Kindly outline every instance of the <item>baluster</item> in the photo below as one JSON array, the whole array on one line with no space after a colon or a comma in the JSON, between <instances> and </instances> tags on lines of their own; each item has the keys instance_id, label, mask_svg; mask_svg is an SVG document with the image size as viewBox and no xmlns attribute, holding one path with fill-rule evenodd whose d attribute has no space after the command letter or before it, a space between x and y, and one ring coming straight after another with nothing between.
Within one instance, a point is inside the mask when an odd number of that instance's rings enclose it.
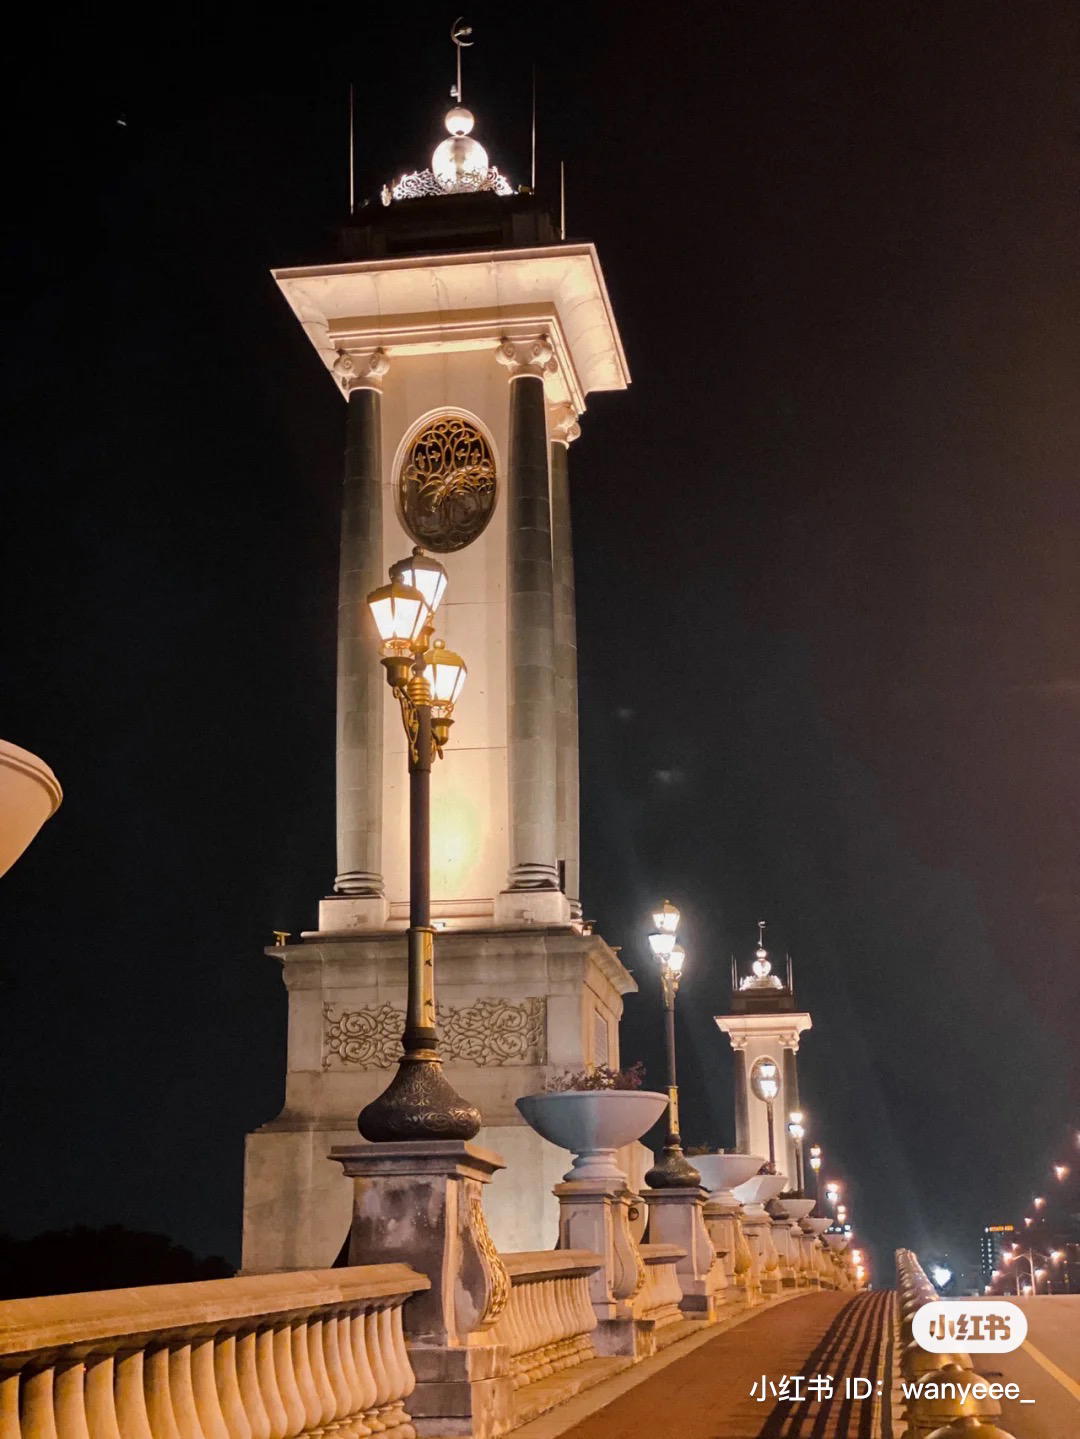
<instances>
[{"instance_id":1,"label":"baluster","mask_svg":"<svg viewBox=\"0 0 1080 1439\"><path fill-rule=\"evenodd\" d=\"M19 1398L21 1375L20 1369L0 1371L0 1439L23 1439L19 1417Z\"/></svg>"},{"instance_id":2,"label":"baluster","mask_svg":"<svg viewBox=\"0 0 1080 1439\"><path fill-rule=\"evenodd\" d=\"M312 1314L307 1322L307 1344L313 1382L319 1403L319 1417L317 1423L318 1429L325 1429L333 1424L337 1410L337 1398L329 1377L325 1344L325 1330L324 1315Z\"/></svg>"},{"instance_id":3,"label":"baluster","mask_svg":"<svg viewBox=\"0 0 1080 1439\"><path fill-rule=\"evenodd\" d=\"M255 1330L247 1330L236 1337L236 1357L238 1386L252 1439L270 1439L271 1424L261 1393L256 1361L257 1336Z\"/></svg>"},{"instance_id":4,"label":"baluster","mask_svg":"<svg viewBox=\"0 0 1080 1439\"><path fill-rule=\"evenodd\" d=\"M144 1381L144 1355L141 1349L118 1352L114 1357L115 1373L116 1416L117 1424L123 1439L154 1439L147 1411Z\"/></svg>"},{"instance_id":5,"label":"baluster","mask_svg":"<svg viewBox=\"0 0 1080 1439\"><path fill-rule=\"evenodd\" d=\"M23 1432L31 1439L58 1439L55 1417L53 1380L54 1376L53 1366L49 1365L45 1368L25 1371L22 1393L22 1420Z\"/></svg>"},{"instance_id":6,"label":"baluster","mask_svg":"<svg viewBox=\"0 0 1080 1439\"><path fill-rule=\"evenodd\" d=\"M362 1422L370 1433L379 1432L383 1426L374 1416L374 1412L377 1384L371 1365L367 1321L367 1309L354 1309L351 1316L350 1336L353 1355L360 1387L358 1409Z\"/></svg>"},{"instance_id":7,"label":"baluster","mask_svg":"<svg viewBox=\"0 0 1080 1439\"><path fill-rule=\"evenodd\" d=\"M364 1317L367 1353L375 1386L375 1393L370 1411L364 1415L365 1421L376 1433L388 1427L380 1411L387 1402L389 1391L389 1380L382 1352L378 1310L375 1306L377 1301L372 1300Z\"/></svg>"},{"instance_id":8,"label":"baluster","mask_svg":"<svg viewBox=\"0 0 1080 1439\"><path fill-rule=\"evenodd\" d=\"M395 1357L395 1365L398 1375L397 1391L404 1403L416 1388L416 1379L408 1353L404 1332L403 1317L404 1299L391 1303L388 1308L391 1349Z\"/></svg>"},{"instance_id":9,"label":"baluster","mask_svg":"<svg viewBox=\"0 0 1080 1439\"><path fill-rule=\"evenodd\" d=\"M62 1439L90 1439L86 1418L85 1399L85 1367L82 1361L59 1357L54 1363L53 1401L56 1429Z\"/></svg>"},{"instance_id":10,"label":"baluster","mask_svg":"<svg viewBox=\"0 0 1080 1439\"><path fill-rule=\"evenodd\" d=\"M304 1407L304 1430L314 1430L320 1427L323 1404L312 1375L308 1342L309 1316L303 1316L293 1321L291 1328L293 1369L296 1383Z\"/></svg>"},{"instance_id":11,"label":"baluster","mask_svg":"<svg viewBox=\"0 0 1080 1439\"><path fill-rule=\"evenodd\" d=\"M230 1430L223 1411L215 1365L216 1335L195 1338L192 1342L190 1364L194 1401L205 1439L230 1439Z\"/></svg>"},{"instance_id":12,"label":"baluster","mask_svg":"<svg viewBox=\"0 0 1080 1439\"><path fill-rule=\"evenodd\" d=\"M287 1427L283 1439L293 1439L302 1434L306 1426L306 1408L296 1377L292 1354L293 1325L291 1319L275 1327L273 1335L274 1368L280 1394L287 1418Z\"/></svg>"},{"instance_id":13,"label":"baluster","mask_svg":"<svg viewBox=\"0 0 1080 1439\"><path fill-rule=\"evenodd\" d=\"M355 1361L351 1331L352 1318L348 1310L338 1312L336 1317L337 1335L337 1362L340 1367L343 1381L347 1395L347 1406L344 1416L346 1422L339 1431L343 1439L365 1439L371 1432L360 1417L365 1406L365 1396Z\"/></svg>"},{"instance_id":14,"label":"baluster","mask_svg":"<svg viewBox=\"0 0 1080 1439\"><path fill-rule=\"evenodd\" d=\"M169 1384L174 1417L182 1439L206 1439L199 1416L194 1393L192 1370L192 1344L190 1340L176 1343L169 1353Z\"/></svg>"},{"instance_id":15,"label":"baluster","mask_svg":"<svg viewBox=\"0 0 1080 1439\"><path fill-rule=\"evenodd\" d=\"M337 1432L341 1432L352 1412L351 1395L343 1368L339 1340L339 1313L328 1311L321 1316L322 1346L326 1372L335 1400L332 1420Z\"/></svg>"},{"instance_id":16,"label":"baluster","mask_svg":"<svg viewBox=\"0 0 1080 1439\"><path fill-rule=\"evenodd\" d=\"M240 1391L237 1367L237 1349L235 1333L221 1333L216 1336L213 1357L214 1373L221 1410L230 1439L252 1439L251 1428L246 1415L243 1398Z\"/></svg>"},{"instance_id":17,"label":"baluster","mask_svg":"<svg viewBox=\"0 0 1080 1439\"><path fill-rule=\"evenodd\" d=\"M405 1385L405 1374L399 1372L393 1332L393 1301L384 1299L380 1304L377 1315L377 1323L380 1349L386 1375L387 1388L383 1402L383 1418L389 1428L395 1428L405 1422L404 1402L402 1397Z\"/></svg>"},{"instance_id":18,"label":"baluster","mask_svg":"<svg viewBox=\"0 0 1080 1439\"><path fill-rule=\"evenodd\" d=\"M154 1439L182 1439L174 1413L170 1389L169 1350L161 1345L147 1351L144 1356L144 1380L147 1414Z\"/></svg>"},{"instance_id":19,"label":"baluster","mask_svg":"<svg viewBox=\"0 0 1080 1439\"><path fill-rule=\"evenodd\" d=\"M281 1390L275 1361L274 1330L268 1326L258 1330L256 1336L256 1372L263 1403L269 1421L269 1439L286 1439L290 1432L288 1414Z\"/></svg>"}]
</instances>

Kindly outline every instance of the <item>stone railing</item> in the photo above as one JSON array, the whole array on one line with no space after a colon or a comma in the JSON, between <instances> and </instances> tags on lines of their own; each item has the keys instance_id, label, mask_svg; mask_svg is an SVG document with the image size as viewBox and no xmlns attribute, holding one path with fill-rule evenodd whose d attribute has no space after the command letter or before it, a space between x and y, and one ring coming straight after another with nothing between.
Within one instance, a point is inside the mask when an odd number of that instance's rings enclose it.
<instances>
[{"instance_id":1,"label":"stone railing","mask_svg":"<svg viewBox=\"0 0 1080 1439\"><path fill-rule=\"evenodd\" d=\"M682 1291L678 1271L679 1262L685 1257L685 1250L674 1244L641 1244L639 1249L645 1272L645 1281L633 1301L635 1318L640 1321L651 1321L655 1330L685 1319L681 1309Z\"/></svg>"},{"instance_id":2,"label":"stone railing","mask_svg":"<svg viewBox=\"0 0 1080 1439\"><path fill-rule=\"evenodd\" d=\"M589 1293L589 1279L604 1264L601 1256L585 1250L555 1250L504 1254L499 1255L511 1282L509 1301L490 1332L494 1342L507 1345L514 1387L518 1388L597 1357L590 1335L598 1324Z\"/></svg>"},{"instance_id":3,"label":"stone railing","mask_svg":"<svg viewBox=\"0 0 1080 1439\"><path fill-rule=\"evenodd\" d=\"M414 1434L404 1403L415 1386L402 1329L402 1305L413 1293L430 1288L429 1280L402 1264L384 1264L15 1300L0 1304L0 1435L5 1439L229 1439L233 1436L291 1439L330 1432L359 1436L374 1432L403 1439Z\"/></svg>"},{"instance_id":4,"label":"stone railing","mask_svg":"<svg viewBox=\"0 0 1080 1439\"><path fill-rule=\"evenodd\" d=\"M922 1349L913 1336L913 1318L922 1305L941 1298L911 1250L897 1250L896 1259L899 1318L899 1369L908 1384L928 1385L926 1394L911 1398L905 1403L906 1435L913 1439L931 1435L935 1439L964 1439L964 1435L977 1434L979 1439L1014 1439L992 1422L1001 1414L1000 1401L982 1392L991 1386L974 1371L970 1356L958 1348L954 1353L935 1353Z\"/></svg>"}]
</instances>

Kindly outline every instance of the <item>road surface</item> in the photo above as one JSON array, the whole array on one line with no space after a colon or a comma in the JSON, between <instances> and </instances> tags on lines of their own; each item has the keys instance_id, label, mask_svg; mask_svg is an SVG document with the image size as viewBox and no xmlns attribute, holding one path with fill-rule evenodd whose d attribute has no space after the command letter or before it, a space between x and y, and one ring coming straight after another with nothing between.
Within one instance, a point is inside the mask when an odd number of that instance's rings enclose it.
<instances>
[{"instance_id":1,"label":"road surface","mask_svg":"<svg viewBox=\"0 0 1080 1439\"><path fill-rule=\"evenodd\" d=\"M1026 1315L1029 1327L1027 1340L1020 1350L1000 1355L975 1356L976 1367L986 1375L1020 1385L1020 1401L1003 1400L1001 1426L1016 1439L1080 1439L1080 1295L1050 1295L1018 1300Z\"/></svg>"}]
</instances>

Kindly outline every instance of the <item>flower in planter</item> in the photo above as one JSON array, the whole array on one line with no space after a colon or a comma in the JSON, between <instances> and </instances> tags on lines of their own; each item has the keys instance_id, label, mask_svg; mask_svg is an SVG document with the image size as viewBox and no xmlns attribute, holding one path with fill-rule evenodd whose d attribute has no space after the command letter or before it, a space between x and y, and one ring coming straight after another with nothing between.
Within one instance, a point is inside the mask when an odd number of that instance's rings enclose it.
<instances>
[{"instance_id":1,"label":"flower in planter","mask_svg":"<svg viewBox=\"0 0 1080 1439\"><path fill-rule=\"evenodd\" d=\"M643 1062L638 1061L631 1066L616 1070L607 1065L589 1066L579 1071L562 1073L551 1078L544 1086L544 1093L585 1092L608 1090L626 1091L642 1089L645 1075Z\"/></svg>"}]
</instances>

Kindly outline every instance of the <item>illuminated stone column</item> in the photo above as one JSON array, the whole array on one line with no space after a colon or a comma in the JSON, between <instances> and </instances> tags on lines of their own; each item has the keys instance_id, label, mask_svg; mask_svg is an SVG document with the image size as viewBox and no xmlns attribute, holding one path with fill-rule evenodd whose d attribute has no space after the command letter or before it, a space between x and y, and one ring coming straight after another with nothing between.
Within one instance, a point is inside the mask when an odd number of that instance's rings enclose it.
<instances>
[{"instance_id":1,"label":"illuminated stone column","mask_svg":"<svg viewBox=\"0 0 1080 1439\"><path fill-rule=\"evenodd\" d=\"M366 354L340 353L333 367L348 404L340 544L337 650L336 820L337 868L334 890L336 895L381 903L384 890L382 871L382 755L384 675L378 662L379 640L365 600L368 593L383 581L382 530L381 382L390 365L381 349Z\"/></svg>"},{"instance_id":2,"label":"illuminated stone column","mask_svg":"<svg viewBox=\"0 0 1080 1439\"><path fill-rule=\"evenodd\" d=\"M786 1105L784 1114L779 1117L783 1127L787 1160L786 1171L794 1187L799 1171L799 1164L797 1158L798 1145L787 1129L789 1114L800 1109L796 1056L799 1046L798 1032L780 1037L783 1046L782 1061L783 1091Z\"/></svg>"},{"instance_id":3,"label":"illuminated stone column","mask_svg":"<svg viewBox=\"0 0 1080 1439\"><path fill-rule=\"evenodd\" d=\"M500 910L505 919L524 917L543 922L569 918L569 908L559 889L557 841L557 746L554 597L551 522L551 503L544 376L557 368L547 335L533 340L502 342L496 357L510 372L509 436L506 486L508 538L507 561L509 872Z\"/></svg>"},{"instance_id":4,"label":"illuminated stone column","mask_svg":"<svg viewBox=\"0 0 1080 1439\"><path fill-rule=\"evenodd\" d=\"M562 868L562 886L575 918L581 917L579 861L579 732L575 586L568 465L568 447L581 434L574 407L567 402L553 407L550 413L551 535L554 590L554 644L556 720L556 832L557 856Z\"/></svg>"},{"instance_id":5,"label":"illuminated stone column","mask_svg":"<svg viewBox=\"0 0 1080 1439\"><path fill-rule=\"evenodd\" d=\"M749 1112L748 1087L748 1077L746 1053L747 1042L745 1037L733 1035L730 1038L733 1054L736 1139L735 1152L748 1154L752 1153Z\"/></svg>"}]
</instances>

